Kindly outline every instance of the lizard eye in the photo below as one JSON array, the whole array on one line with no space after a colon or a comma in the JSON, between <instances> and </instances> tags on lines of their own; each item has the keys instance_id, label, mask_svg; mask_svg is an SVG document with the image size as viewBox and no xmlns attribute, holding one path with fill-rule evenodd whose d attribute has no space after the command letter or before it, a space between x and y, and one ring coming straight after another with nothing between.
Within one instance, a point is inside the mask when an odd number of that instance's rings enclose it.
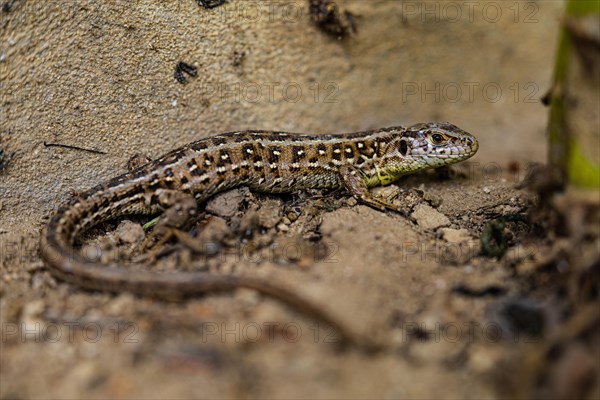
<instances>
[{"instance_id":1,"label":"lizard eye","mask_svg":"<svg viewBox=\"0 0 600 400\"><path fill-rule=\"evenodd\" d=\"M408 146L406 140L401 140L400 143L399 149L402 156L406 156L406 155L408 151Z\"/></svg>"},{"instance_id":2,"label":"lizard eye","mask_svg":"<svg viewBox=\"0 0 600 400\"><path fill-rule=\"evenodd\" d=\"M437 133L432 135L432 139L434 143L434 144L438 144L442 142L443 140L443 136Z\"/></svg>"}]
</instances>

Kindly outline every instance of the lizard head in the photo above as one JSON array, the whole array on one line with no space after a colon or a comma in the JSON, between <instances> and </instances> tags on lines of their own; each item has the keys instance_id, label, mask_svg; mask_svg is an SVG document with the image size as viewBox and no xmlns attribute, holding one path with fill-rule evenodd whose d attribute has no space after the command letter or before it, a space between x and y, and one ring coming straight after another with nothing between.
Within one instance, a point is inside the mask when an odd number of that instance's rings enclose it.
<instances>
[{"instance_id":1,"label":"lizard head","mask_svg":"<svg viewBox=\"0 0 600 400\"><path fill-rule=\"evenodd\" d=\"M476 137L449 123L434 123L423 123L410 126L396 133L386 145L378 166L379 178L382 184L386 184L396 180L403 175L427 169L453 164L471 158L477 151L479 146Z\"/></svg>"}]
</instances>

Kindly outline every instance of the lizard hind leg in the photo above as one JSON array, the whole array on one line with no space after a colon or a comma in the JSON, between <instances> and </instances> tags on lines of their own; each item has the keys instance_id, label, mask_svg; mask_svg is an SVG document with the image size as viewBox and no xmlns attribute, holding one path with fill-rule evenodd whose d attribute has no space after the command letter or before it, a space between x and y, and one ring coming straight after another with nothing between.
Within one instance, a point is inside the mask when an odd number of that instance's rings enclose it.
<instances>
[{"instance_id":1,"label":"lizard hind leg","mask_svg":"<svg viewBox=\"0 0 600 400\"><path fill-rule=\"evenodd\" d=\"M152 248L150 258L154 257L162 245L163 245L174 236L181 236L176 234L189 220L197 215L197 202L195 198L192 194L176 190L164 189L158 189L152 197L164 210L152 232L146 238L142 244L142 249Z\"/></svg>"}]
</instances>

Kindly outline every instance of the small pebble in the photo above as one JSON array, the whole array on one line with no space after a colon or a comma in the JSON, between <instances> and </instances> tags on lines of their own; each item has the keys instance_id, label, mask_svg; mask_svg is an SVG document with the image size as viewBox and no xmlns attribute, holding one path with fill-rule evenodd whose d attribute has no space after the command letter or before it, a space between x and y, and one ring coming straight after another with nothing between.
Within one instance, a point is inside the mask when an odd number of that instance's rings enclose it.
<instances>
[{"instance_id":1,"label":"small pebble","mask_svg":"<svg viewBox=\"0 0 600 400\"><path fill-rule=\"evenodd\" d=\"M123 243L128 244L132 244L141 242L144 238L145 234L141 225L128 220L120 222L115 232L119 240Z\"/></svg>"},{"instance_id":2,"label":"small pebble","mask_svg":"<svg viewBox=\"0 0 600 400\"><path fill-rule=\"evenodd\" d=\"M101 260L102 256L103 253L101 247L96 244L87 244L82 247L82 248L80 252L83 257L84 257L86 261L95 262L97 262Z\"/></svg>"},{"instance_id":3,"label":"small pebble","mask_svg":"<svg viewBox=\"0 0 600 400\"><path fill-rule=\"evenodd\" d=\"M218 195L208 201L205 209L212 214L226 218L234 216L238 211L246 195L246 191L242 189L237 189L228 191Z\"/></svg>"},{"instance_id":4,"label":"small pebble","mask_svg":"<svg viewBox=\"0 0 600 400\"><path fill-rule=\"evenodd\" d=\"M136 304L136 300L134 296L130 293L122 293L110 301L107 306L105 310L108 314L117 316L122 315L126 312L130 312L134 309Z\"/></svg>"},{"instance_id":5,"label":"small pebble","mask_svg":"<svg viewBox=\"0 0 600 400\"><path fill-rule=\"evenodd\" d=\"M358 204L357 200L353 197L350 197L346 202L349 207L353 207L357 205Z\"/></svg>"},{"instance_id":6,"label":"small pebble","mask_svg":"<svg viewBox=\"0 0 600 400\"><path fill-rule=\"evenodd\" d=\"M432 207L437 208L442 204L443 200L441 197L436 195L429 192L424 192L423 195L423 200L424 200L429 203Z\"/></svg>"},{"instance_id":7,"label":"small pebble","mask_svg":"<svg viewBox=\"0 0 600 400\"><path fill-rule=\"evenodd\" d=\"M289 213L288 211L286 218L291 222L289 223L296 221L298 218L298 214L295 212L291 211Z\"/></svg>"},{"instance_id":8,"label":"small pebble","mask_svg":"<svg viewBox=\"0 0 600 400\"><path fill-rule=\"evenodd\" d=\"M258 222L260 226L268 229L275 227L280 220L279 212L281 204L281 200L265 200L258 211Z\"/></svg>"},{"instance_id":9,"label":"small pebble","mask_svg":"<svg viewBox=\"0 0 600 400\"><path fill-rule=\"evenodd\" d=\"M40 316L43 312L45 308L45 304L43 300L35 300L33 301L28 303L23 307L22 316L25 320L27 318L36 317Z\"/></svg>"},{"instance_id":10,"label":"small pebble","mask_svg":"<svg viewBox=\"0 0 600 400\"><path fill-rule=\"evenodd\" d=\"M442 228L440 230L442 238L448 242L453 243L461 243L467 241L471 239L468 229L460 229Z\"/></svg>"},{"instance_id":11,"label":"small pebble","mask_svg":"<svg viewBox=\"0 0 600 400\"><path fill-rule=\"evenodd\" d=\"M414 218L419 226L424 229L429 229L433 230L441 227L450 225L450 221L447 216L439 212L430 206L428 205L422 204L417 206L411 216Z\"/></svg>"}]
</instances>

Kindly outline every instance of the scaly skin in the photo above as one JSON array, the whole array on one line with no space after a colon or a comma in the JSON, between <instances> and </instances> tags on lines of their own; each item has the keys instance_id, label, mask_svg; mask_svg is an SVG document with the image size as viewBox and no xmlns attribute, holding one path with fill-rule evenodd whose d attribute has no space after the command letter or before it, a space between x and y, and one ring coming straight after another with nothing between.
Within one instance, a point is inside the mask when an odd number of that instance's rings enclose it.
<instances>
[{"instance_id":1,"label":"scaly skin","mask_svg":"<svg viewBox=\"0 0 600 400\"><path fill-rule=\"evenodd\" d=\"M59 209L41 234L40 255L55 276L85 288L112 292L129 291L144 295L173 298L212 291L230 290L242 287L250 288L275 297L327 323L337 326L341 335L356 342L349 330L341 327L328 313L290 290L261 279L243 276L225 276L191 272L168 274L128 270L118 266L101 265L87 261L74 247L77 236L91 227L108 219L129 214L152 214L163 211L163 217L157 228L162 226L179 227L191 215L195 214L197 204L217 193L238 186L248 186L251 190L270 193L281 193L310 188L344 188L361 202L377 209L403 212L400 208L370 194L368 188L392 183L404 175L465 160L476 153L479 142L471 135L449 123L428 123L404 127L396 127L339 135L309 135L260 131L232 132L199 140L173 151L154 161L81 194Z\"/></svg>"}]
</instances>

